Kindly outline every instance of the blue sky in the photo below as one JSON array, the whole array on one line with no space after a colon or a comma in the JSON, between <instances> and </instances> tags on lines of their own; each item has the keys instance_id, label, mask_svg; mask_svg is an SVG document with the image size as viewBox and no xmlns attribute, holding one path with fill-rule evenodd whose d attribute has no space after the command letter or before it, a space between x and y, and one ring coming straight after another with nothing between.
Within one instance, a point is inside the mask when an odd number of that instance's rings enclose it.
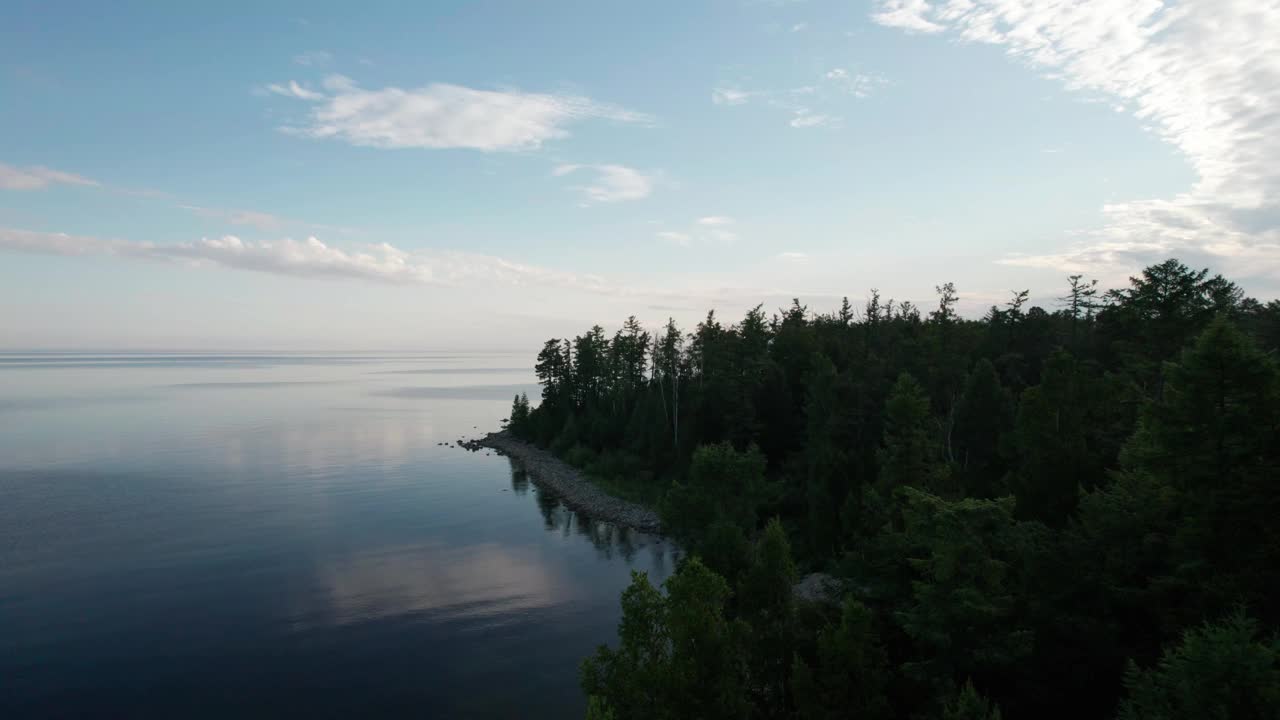
<instances>
[{"instance_id":1,"label":"blue sky","mask_svg":"<svg viewBox=\"0 0 1280 720\"><path fill-rule=\"evenodd\" d=\"M672 316L689 325L713 306L732 318L759 301L776 307L796 295L819 311L878 287L885 295L931 305L934 284L954 280L972 313L1025 287L1047 303L1076 271L1114 285L1142 264L1171 255L1222 270L1262 297L1275 297L1280 279L1280 3L1273 0L1093 0L1053 5L1025 0L716 1L712 2L269 3L7 3L0 13L0 347L372 348L521 347L598 322L610 327L632 313L653 326Z\"/></svg>"}]
</instances>

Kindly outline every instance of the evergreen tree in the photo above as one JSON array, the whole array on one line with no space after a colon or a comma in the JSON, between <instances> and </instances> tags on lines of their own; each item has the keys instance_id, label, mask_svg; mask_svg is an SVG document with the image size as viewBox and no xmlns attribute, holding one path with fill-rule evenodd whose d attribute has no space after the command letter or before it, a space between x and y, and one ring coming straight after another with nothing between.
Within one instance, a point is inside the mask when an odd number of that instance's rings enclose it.
<instances>
[{"instance_id":1,"label":"evergreen tree","mask_svg":"<svg viewBox=\"0 0 1280 720\"><path fill-rule=\"evenodd\" d=\"M1248 715L1271 680L1259 658L1280 626L1280 482L1280 373L1272 354L1280 343L1280 303L1248 300L1232 282L1171 260L1145 269L1124 288L1105 294L1075 275L1057 312L1032 307L1024 290L980 320L961 317L954 285L939 285L939 306L924 319L915 305L871 295L858 318L846 300L829 312L812 312L797 299L769 319L758 305L732 326L710 314L687 336L672 321L652 336L632 317L610 336L599 325L572 339L545 343L535 368L544 391L536 409L523 394L514 398L508 427L598 477L659 505L666 530L688 554L662 594L640 578L626 591L617 649L603 648L583 666L592 717L827 717L854 712L862 716L988 718L999 715L1093 717L1114 713L1122 698L1125 662L1133 660L1123 718ZM845 605L791 601L791 585L799 569L838 572ZM1232 621L1203 626L1239 605L1257 618L1246 642ZM549 528L562 526L553 504L543 503Z\"/></svg>"},{"instance_id":2,"label":"evergreen tree","mask_svg":"<svg viewBox=\"0 0 1280 720\"><path fill-rule=\"evenodd\" d=\"M958 469L960 487L962 494L973 497L995 497L1002 488L1005 471L1005 463L1002 451L1003 441L1012 424L1012 400L1002 387L994 366L988 359L982 359L977 363L967 379L958 403L948 435L949 456Z\"/></svg>"},{"instance_id":3,"label":"evergreen tree","mask_svg":"<svg viewBox=\"0 0 1280 720\"><path fill-rule=\"evenodd\" d=\"M1001 720L1000 709L977 692L971 681L966 681L955 697L954 701L947 704L942 715L943 720Z\"/></svg>"},{"instance_id":4,"label":"evergreen tree","mask_svg":"<svg viewBox=\"0 0 1280 720\"><path fill-rule=\"evenodd\" d=\"M816 669L812 669L798 656L793 660L792 681L796 707L802 717L815 719L856 717L865 720L887 720L893 716L887 697L888 660L875 631L873 614L865 605L853 598L847 598L844 603L839 622L823 629L818 636Z\"/></svg>"},{"instance_id":5,"label":"evergreen tree","mask_svg":"<svg viewBox=\"0 0 1280 720\"><path fill-rule=\"evenodd\" d=\"M754 551L751 565L742 579L737 598L739 612L750 628L748 650L751 674L757 699L756 707L768 709L767 715L779 716L786 706L789 661L794 651L792 643L795 632L793 588L797 575L786 534L780 522L775 517L768 524Z\"/></svg>"},{"instance_id":6,"label":"evergreen tree","mask_svg":"<svg viewBox=\"0 0 1280 720\"><path fill-rule=\"evenodd\" d=\"M754 447L740 453L727 443L699 447L694 454L686 482L676 482L668 492L663 504L664 525L678 537L696 540L704 530L717 522L724 522L746 531L754 530L756 522L756 504L764 489L765 460Z\"/></svg>"},{"instance_id":7,"label":"evergreen tree","mask_svg":"<svg viewBox=\"0 0 1280 720\"><path fill-rule=\"evenodd\" d=\"M1103 468L1100 455L1091 439L1100 428L1100 420L1094 408L1099 400L1100 385L1066 352L1057 352L1046 363L1040 385L1025 390L1022 394L1012 437L1017 466L1010 483L1016 497L1019 517L1039 520L1057 528L1064 525L1075 509L1080 490L1089 488L1101 478Z\"/></svg>"},{"instance_id":8,"label":"evergreen tree","mask_svg":"<svg viewBox=\"0 0 1280 720\"><path fill-rule=\"evenodd\" d=\"M1233 601L1244 600L1260 608L1270 608L1280 593L1280 531L1274 519L1280 515L1280 482L1275 470L1280 458L1280 376L1274 362L1223 317L1219 317L1165 374L1169 377L1162 401L1151 403L1125 456L1126 462L1161 479L1183 495L1185 519L1178 531L1179 573L1187 583L1205 594L1211 608L1221 612ZM1280 619L1280 611L1270 611L1269 619Z\"/></svg>"},{"instance_id":9,"label":"evergreen tree","mask_svg":"<svg viewBox=\"0 0 1280 720\"><path fill-rule=\"evenodd\" d=\"M937 439L936 425L932 422L928 399L919 383L910 374L902 373L894 385L885 407L884 441L879 456L880 471L876 486L883 496L889 496L896 488L913 487L940 493L947 489L948 473L942 464Z\"/></svg>"},{"instance_id":10,"label":"evergreen tree","mask_svg":"<svg viewBox=\"0 0 1280 720\"><path fill-rule=\"evenodd\" d=\"M1256 622L1237 612L1220 623L1203 625L1187 632L1177 646L1166 651L1156 666L1145 670L1132 663L1124 678L1128 693L1120 707L1118 720L1274 720L1280 707L1280 637L1260 640Z\"/></svg>"},{"instance_id":11,"label":"evergreen tree","mask_svg":"<svg viewBox=\"0 0 1280 720\"><path fill-rule=\"evenodd\" d=\"M905 533L912 547L918 548L907 561L915 572L912 604L895 614L904 632L918 646L917 658L903 667L909 676L934 689L961 677L990 677L1006 671L1031 651L1031 632L1017 624L1010 552L1014 524L1011 499L948 501L912 488L906 488Z\"/></svg>"}]
</instances>

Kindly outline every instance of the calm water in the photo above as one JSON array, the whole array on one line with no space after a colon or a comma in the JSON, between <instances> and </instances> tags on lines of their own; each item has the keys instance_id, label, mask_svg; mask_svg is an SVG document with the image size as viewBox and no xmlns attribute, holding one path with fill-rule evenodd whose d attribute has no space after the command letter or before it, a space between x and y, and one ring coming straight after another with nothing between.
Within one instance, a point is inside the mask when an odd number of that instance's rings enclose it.
<instances>
[{"instance_id":1,"label":"calm water","mask_svg":"<svg viewBox=\"0 0 1280 720\"><path fill-rule=\"evenodd\" d=\"M577 717L584 707L577 688L577 664L596 644L615 639L619 595L634 568L664 579L675 560L671 548L659 540L575 515L513 471L507 459L437 445L495 427L519 389L535 392L528 356L433 354L406 355L0 355L0 717L119 717L416 715L430 717Z\"/></svg>"}]
</instances>

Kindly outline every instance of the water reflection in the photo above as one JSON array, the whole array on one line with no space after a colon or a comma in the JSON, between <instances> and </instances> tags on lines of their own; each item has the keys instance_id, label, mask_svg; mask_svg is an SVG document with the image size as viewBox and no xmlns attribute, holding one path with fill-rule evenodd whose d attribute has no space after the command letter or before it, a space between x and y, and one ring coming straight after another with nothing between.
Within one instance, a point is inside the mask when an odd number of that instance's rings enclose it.
<instances>
[{"instance_id":1,"label":"water reflection","mask_svg":"<svg viewBox=\"0 0 1280 720\"><path fill-rule=\"evenodd\" d=\"M602 558L609 559L618 557L631 564L640 549L648 548L652 551L653 568L650 574L661 578L666 575L668 545L662 538L635 530L625 526L593 518L588 514L566 504L560 496L547 487L531 483L528 473L513 459L507 458L510 465L512 490L521 495L526 494L532 484L535 502L542 516L545 528L550 531L557 531L564 537L579 536L589 541ZM672 547L673 561L679 560Z\"/></svg>"},{"instance_id":2,"label":"water reflection","mask_svg":"<svg viewBox=\"0 0 1280 720\"><path fill-rule=\"evenodd\" d=\"M525 496L528 492L530 485L530 480L527 471L512 462L511 473L511 484L513 492L518 496Z\"/></svg>"},{"instance_id":3,"label":"water reflection","mask_svg":"<svg viewBox=\"0 0 1280 720\"><path fill-rule=\"evenodd\" d=\"M463 373L374 374L368 371L423 369L444 356L394 359L240 356L20 357L0 359L0 717L242 717L244 708L288 708L299 715L404 716L417 712L441 716L582 717L576 665L597 644L614 640L620 594L634 566L661 582L676 552L661 539L599 522L569 509L505 460L440 444L493 427L508 413L514 387L499 385L477 389ZM467 383L405 398L382 394L403 384L442 385ZM517 359L494 357L480 365L513 367Z\"/></svg>"},{"instance_id":4,"label":"water reflection","mask_svg":"<svg viewBox=\"0 0 1280 720\"><path fill-rule=\"evenodd\" d=\"M375 392L379 396L406 399L453 399L476 400L508 400L519 393L536 394L540 388L537 384L531 383L513 384L447 386L418 386L402 387Z\"/></svg>"},{"instance_id":5,"label":"water reflection","mask_svg":"<svg viewBox=\"0 0 1280 720\"><path fill-rule=\"evenodd\" d=\"M553 566L545 562L534 550L491 543L452 547L438 542L390 547L327 559L317 570L317 581L324 595L318 612L302 612L296 623L304 628L318 624L338 625L426 613L435 621L477 618L499 618L572 600L573 585L557 575ZM306 605L315 609L314 596L307 597Z\"/></svg>"}]
</instances>

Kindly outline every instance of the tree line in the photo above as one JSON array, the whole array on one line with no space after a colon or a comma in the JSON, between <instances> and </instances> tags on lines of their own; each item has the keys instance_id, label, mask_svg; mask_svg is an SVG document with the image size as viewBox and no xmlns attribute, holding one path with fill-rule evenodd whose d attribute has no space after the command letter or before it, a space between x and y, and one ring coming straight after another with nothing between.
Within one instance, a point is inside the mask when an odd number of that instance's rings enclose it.
<instances>
[{"instance_id":1,"label":"tree line","mask_svg":"<svg viewBox=\"0 0 1280 720\"><path fill-rule=\"evenodd\" d=\"M536 361L542 400L516 399L508 427L617 489L656 504L687 555L661 592L639 573L623 595L618 647L603 647L583 664L582 683L595 718L995 718L999 717L1274 718L1280 705L1280 464L1280 302L1259 303L1225 278L1168 259L1109 292L1075 275L1054 308L1030 307L1024 290L976 321L956 314L957 288L941 284L936 307L927 310L871 292L864 306L817 315L797 301L769 316L758 306L730 325L711 312L688 334L671 322L652 334L631 317L611 337L598 325L576 338L547 340ZM791 589L801 570L837 577L844 596L836 603L797 602Z\"/></svg>"}]
</instances>

